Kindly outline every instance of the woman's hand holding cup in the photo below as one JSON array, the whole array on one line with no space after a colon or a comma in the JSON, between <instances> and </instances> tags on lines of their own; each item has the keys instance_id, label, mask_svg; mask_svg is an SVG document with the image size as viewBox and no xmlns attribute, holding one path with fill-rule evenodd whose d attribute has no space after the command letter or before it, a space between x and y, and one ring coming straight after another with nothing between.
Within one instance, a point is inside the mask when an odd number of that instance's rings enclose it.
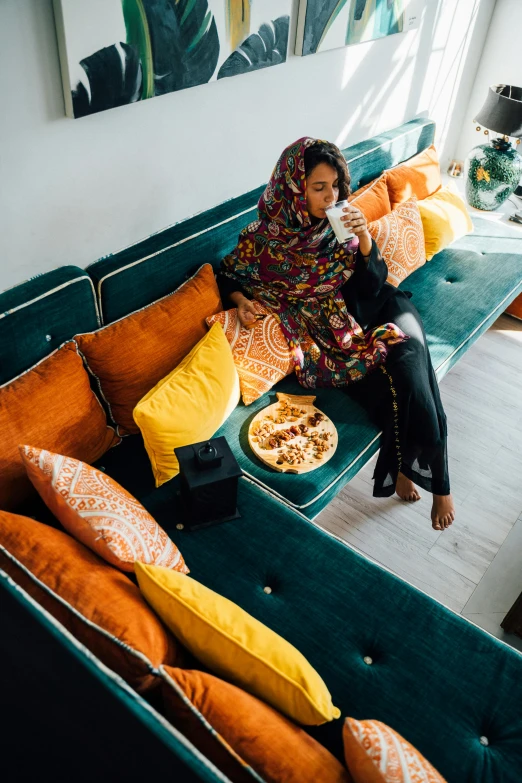
<instances>
[{"instance_id":1,"label":"woman's hand holding cup","mask_svg":"<svg viewBox=\"0 0 522 783\"><path fill-rule=\"evenodd\" d=\"M371 255L372 239L368 229L367 221L363 213L353 205L349 204L343 210L346 214L341 219L345 226L359 238L359 243L360 251L364 256Z\"/></svg>"}]
</instances>

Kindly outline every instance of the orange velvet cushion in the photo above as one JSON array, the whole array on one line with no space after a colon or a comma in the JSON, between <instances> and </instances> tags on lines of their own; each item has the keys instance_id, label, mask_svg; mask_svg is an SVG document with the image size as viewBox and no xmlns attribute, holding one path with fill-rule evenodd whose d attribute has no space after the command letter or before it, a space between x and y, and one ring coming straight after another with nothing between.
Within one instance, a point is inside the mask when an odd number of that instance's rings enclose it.
<instances>
[{"instance_id":1,"label":"orange velvet cushion","mask_svg":"<svg viewBox=\"0 0 522 783\"><path fill-rule=\"evenodd\" d=\"M108 427L105 413L90 386L90 380L74 342L69 342L14 380L0 387L0 429L1 437L0 460L0 509L13 509L20 504L32 489L20 456L18 447L20 443L29 442L42 447L53 449L88 462L93 462L103 455L118 440L113 429Z\"/></svg>"},{"instance_id":2,"label":"orange velvet cushion","mask_svg":"<svg viewBox=\"0 0 522 783\"><path fill-rule=\"evenodd\" d=\"M257 321L252 329L242 327L235 308L207 318L207 324L211 326L218 320L232 349L234 362L238 373L242 398L245 405L249 405L272 388L275 383L295 370L291 352L287 341L276 318L260 302L254 302L255 310L266 317Z\"/></svg>"},{"instance_id":3,"label":"orange velvet cushion","mask_svg":"<svg viewBox=\"0 0 522 783\"><path fill-rule=\"evenodd\" d=\"M252 780L245 772L242 765L247 764L269 783L349 783L351 777L333 755L303 730L266 704L232 684L200 671L161 667L163 677L162 692L166 713L169 719L178 728L233 781ZM209 731L201 717L194 713L190 705L197 709L215 732Z\"/></svg>"},{"instance_id":4,"label":"orange velvet cushion","mask_svg":"<svg viewBox=\"0 0 522 783\"><path fill-rule=\"evenodd\" d=\"M415 197L399 205L391 212L379 220L369 224L368 229L376 243L388 267L389 272L387 281L396 286L416 269L426 263L426 259L423 226L419 209Z\"/></svg>"},{"instance_id":5,"label":"orange velvet cushion","mask_svg":"<svg viewBox=\"0 0 522 783\"><path fill-rule=\"evenodd\" d=\"M385 724L375 720L358 721L347 717L343 727L343 738L346 763L355 783L445 783L444 779L416 749L396 732Z\"/></svg>"},{"instance_id":6,"label":"orange velvet cushion","mask_svg":"<svg viewBox=\"0 0 522 783\"><path fill-rule=\"evenodd\" d=\"M101 660L140 692L149 688L158 680L151 670L162 664L178 665L182 662L176 643L143 599L139 590L126 575L106 564L82 545L64 533L28 518L0 511L0 567Z\"/></svg>"},{"instance_id":7,"label":"orange velvet cushion","mask_svg":"<svg viewBox=\"0 0 522 783\"><path fill-rule=\"evenodd\" d=\"M367 222L372 222L391 212L390 198L386 182L386 175L382 175L349 196L348 201L358 208L365 215Z\"/></svg>"},{"instance_id":8,"label":"orange velvet cushion","mask_svg":"<svg viewBox=\"0 0 522 783\"><path fill-rule=\"evenodd\" d=\"M222 307L214 273L210 265L206 264L200 268L196 274L173 293L144 308L118 321L92 333L77 335L75 339L87 361L89 368L97 378L102 392L110 407L114 420L119 426L120 434L140 432L132 417L133 410L139 401L163 378L173 370L207 332L205 318L220 311Z\"/></svg>"},{"instance_id":9,"label":"orange velvet cushion","mask_svg":"<svg viewBox=\"0 0 522 783\"><path fill-rule=\"evenodd\" d=\"M387 185L392 209L399 203L405 202L413 196L420 200L425 199L440 189L442 184L438 155L433 144L426 150L418 154L402 164L385 172Z\"/></svg>"},{"instance_id":10,"label":"orange velvet cushion","mask_svg":"<svg viewBox=\"0 0 522 783\"><path fill-rule=\"evenodd\" d=\"M71 534L111 564L125 571L134 572L134 563L138 561L174 569L183 573L189 573L179 550L153 518L137 500L106 474L80 461L29 446L21 446L20 452L30 480L52 513Z\"/></svg>"},{"instance_id":11,"label":"orange velvet cushion","mask_svg":"<svg viewBox=\"0 0 522 783\"><path fill-rule=\"evenodd\" d=\"M516 317L517 318L522 319L522 294L520 294L511 304L507 309L506 312Z\"/></svg>"}]
</instances>

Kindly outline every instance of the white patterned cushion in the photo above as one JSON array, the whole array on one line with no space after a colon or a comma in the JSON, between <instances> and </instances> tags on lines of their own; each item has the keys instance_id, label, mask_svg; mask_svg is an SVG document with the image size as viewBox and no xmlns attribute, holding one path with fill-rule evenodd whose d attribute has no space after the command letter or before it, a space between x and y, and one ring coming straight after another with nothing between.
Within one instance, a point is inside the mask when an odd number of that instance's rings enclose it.
<instances>
[{"instance_id":1,"label":"white patterned cushion","mask_svg":"<svg viewBox=\"0 0 522 783\"><path fill-rule=\"evenodd\" d=\"M398 205L388 214L378 220L368 224L368 230L375 241L388 268L388 276L387 281L396 287L415 270L426 263L426 257L423 226L417 199L413 197L407 201Z\"/></svg>"},{"instance_id":2,"label":"white patterned cushion","mask_svg":"<svg viewBox=\"0 0 522 783\"><path fill-rule=\"evenodd\" d=\"M343 739L346 765L355 783L408 783L445 783L444 779L420 753L399 734L382 722L375 720L358 721L347 717L343 727Z\"/></svg>"}]
</instances>

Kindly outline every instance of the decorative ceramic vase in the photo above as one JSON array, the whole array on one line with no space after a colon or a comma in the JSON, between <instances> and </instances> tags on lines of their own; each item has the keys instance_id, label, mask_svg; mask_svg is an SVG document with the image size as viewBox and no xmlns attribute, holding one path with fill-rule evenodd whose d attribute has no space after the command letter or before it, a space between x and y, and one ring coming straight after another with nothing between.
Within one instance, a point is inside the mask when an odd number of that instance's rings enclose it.
<instances>
[{"instance_id":1,"label":"decorative ceramic vase","mask_svg":"<svg viewBox=\"0 0 522 783\"><path fill-rule=\"evenodd\" d=\"M473 149L469 155L466 162L467 171L466 190L467 199L470 205L479 209L489 211L494 210L505 202L517 187L522 177L522 158L508 141L501 139L494 139L489 143L481 145Z\"/></svg>"}]
</instances>

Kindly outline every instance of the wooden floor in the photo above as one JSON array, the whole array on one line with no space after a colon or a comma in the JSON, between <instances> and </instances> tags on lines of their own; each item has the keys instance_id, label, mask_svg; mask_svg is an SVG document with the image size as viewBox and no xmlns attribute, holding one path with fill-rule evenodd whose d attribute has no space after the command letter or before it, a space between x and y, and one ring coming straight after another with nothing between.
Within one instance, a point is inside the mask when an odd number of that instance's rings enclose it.
<instances>
[{"instance_id":1,"label":"wooden floor","mask_svg":"<svg viewBox=\"0 0 522 783\"><path fill-rule=\"evenodd\" d=\"M375 456L316 519L319 524L430 595L515 646L522 648L522 640L505 636L499 627L500 621L522 589L522 321L503 315L471 348L441 382L441 393L448 419L450 480L456 505L456 519L449 531L437 532L430 527L431 496L424 492L420 502L408 505L397 498L377 499L372 498L372 476Z\"/></svg>"}]
</instances>

